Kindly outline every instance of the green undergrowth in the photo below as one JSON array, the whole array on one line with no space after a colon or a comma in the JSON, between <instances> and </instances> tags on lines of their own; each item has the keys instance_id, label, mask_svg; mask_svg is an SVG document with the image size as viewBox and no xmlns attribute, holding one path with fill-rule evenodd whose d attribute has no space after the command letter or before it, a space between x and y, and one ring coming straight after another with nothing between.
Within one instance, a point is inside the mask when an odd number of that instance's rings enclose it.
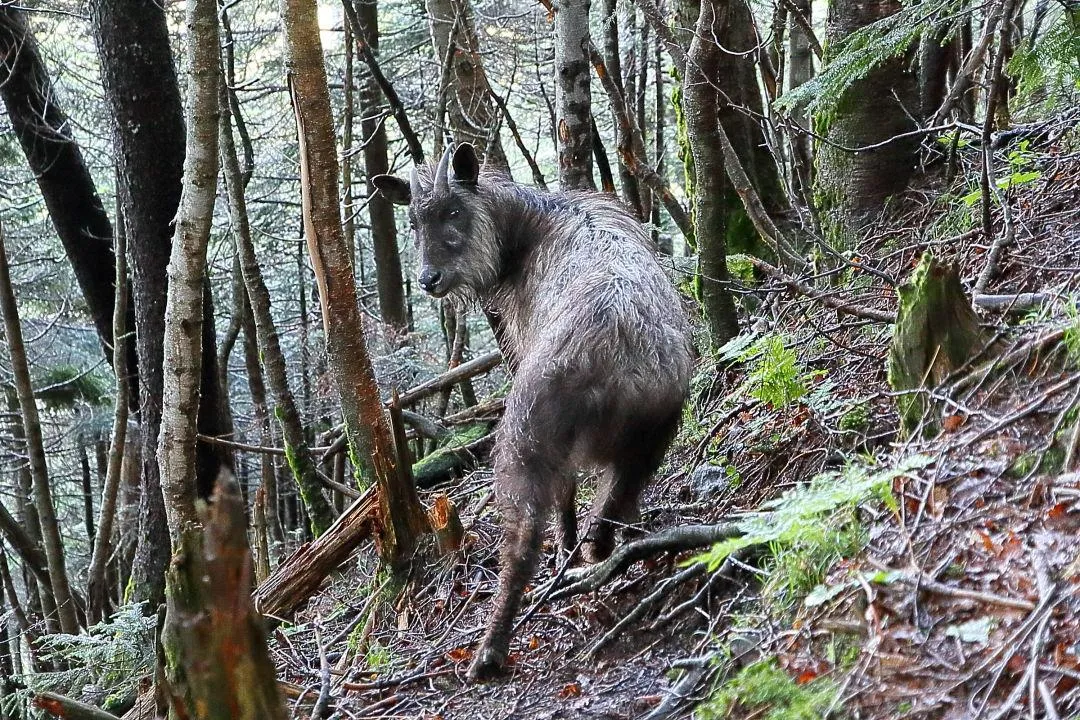
<instances>
[{"instance_id":1,"label":"green undergrowth","mask_svg":"<svg viewBox=\"0 0 1080 720\"><path fill-rule=\"evenodd\" d=\"M860 463L852 463L840 471L820 474L807 483L763 504L761 510L735 522L742 535L715 544L711 549L692 558L689 562L702 562L711 571L717 570L729 556L744 549L759 546L768 549L766 587L782 599L781 606L791 607L819 582L832 562L858 552L865 543L865 531L860 524L857 511L864 504L877 501L893 512L898 508L891 489L894 479L930 464L930 459L924 456L913 456L902 461L894 468L876 470Z\"/></svg>"},{"instance_id":2,"label":"green undergrowth","mask_svg":"<svg viewBox=\"0 0 1080 720\"><path fill-rule=\"evenodd\" d=\"M751 717L766 720L821 720L836 702L839 691L835 683L826 678L819 678L801 684L778 665L775 659L769 659L748 666L719 686L705 703L697 709L696 717L702 720L732 720Z\"/></svg>"}]
</instances>

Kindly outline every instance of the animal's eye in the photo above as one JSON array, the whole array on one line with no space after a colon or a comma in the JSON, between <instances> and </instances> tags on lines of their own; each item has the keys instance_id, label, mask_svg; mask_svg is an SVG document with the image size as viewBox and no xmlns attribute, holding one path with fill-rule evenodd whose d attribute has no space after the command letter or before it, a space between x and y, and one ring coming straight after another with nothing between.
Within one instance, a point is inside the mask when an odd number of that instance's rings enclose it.
<instances>
[{"instance_id":1,"label":"animal's eye","mask_svg":"<svg viewBox=\"0 0 1080 720\"><path fill-rule=\"evenodd\" d=\"M453 219L457 218L460 214L460 211L456 209L453 209L449 211L447 215L448 219Z\"/></svg>"}]
</instances>

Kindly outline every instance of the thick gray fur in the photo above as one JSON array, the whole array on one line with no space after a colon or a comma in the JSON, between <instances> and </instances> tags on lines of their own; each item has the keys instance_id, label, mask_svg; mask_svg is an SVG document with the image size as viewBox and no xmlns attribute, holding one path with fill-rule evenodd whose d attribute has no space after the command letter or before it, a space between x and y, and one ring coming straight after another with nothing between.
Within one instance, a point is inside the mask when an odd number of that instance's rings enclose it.
<instances>
[{"instance_id":1,"label":"thick gray fur","mask_svg":"<svg viewBox=\"0 0 1080 720\"><path fill-rule=\"evenodd\" d=\"M503 666L524 588L535 572L543 530L553 510L559 515L562 546L571 551L577 544L575 472L594 467L601 477L582 546L586 560L597 561L611 554L616 528L636 521L640 494L658 466L675 433L687 391L694 357L689 326L679 297L656 260L647 232L614 196L591 192L546 193L514 183L502 175L480 169L472 146L463 145L446 153L438 165L415 168L409 182L388 176L373 179L376 186L397 203L408 204L420 266L419 281L431 294L478 302L491 321L515 377L494 449L495 497L505 525L500 586L486 634L469 673L475 679Z\"/></svg>"}]
</instances>

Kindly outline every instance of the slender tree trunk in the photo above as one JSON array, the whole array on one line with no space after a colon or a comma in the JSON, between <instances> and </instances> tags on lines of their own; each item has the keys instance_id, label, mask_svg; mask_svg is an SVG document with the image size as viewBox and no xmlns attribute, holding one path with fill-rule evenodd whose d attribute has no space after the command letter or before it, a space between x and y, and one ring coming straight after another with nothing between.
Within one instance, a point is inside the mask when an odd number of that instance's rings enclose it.
<instances>
[{"instance_id":1,"label":"slender tree trunk","mask_svg":"<svg viewBox=\"0 0 1080 720\"><path fill-rule=\"evenodd\" d=\"M318 536L332 523L335 515L324 494L316 476L317 467L308 446L298 410L288 382L286 364L272 316L269 293L263 280L250 234L246 204L240 174L240 168L232 135L232 127L226 107L219 121L220 144L235 241L260 353L275 404L274 414L281 424L288 461L311 520L313 533Z\"/></svg>"},{"instance_id":2,"label":"slender tree trunk","mask_svg":"<svg viewBox=\"0 0 1080 720\"><path fill-rule=\"evenodd\" d=\"M590 40L589 27L590 0L564 0L558 7L555 15L556 125L560 185L563 190L580 189L595 189L592 173L591 80L589 53Z\"/></svg>"},{"instance_id":3,"label":"slender tree trunk","mask_svg":"<svg viewBox=\"0 0 1080 720\"><path fill-rule=\"evenodd\" d=\"M726 197L732 192L724 168L722 149L716 136L719 119L717 91L708 79L716 77L723 52L715 41L728 17L718 12L719 0L702 0L700 14L688 55L683 88L683 98L688 137L695 169L695 236L698 242L701 297L712 344L716 349L738 334L738 321L728 283L725 240L727 233L725 223L728 218Z\"/></svg>"},{"instance_id":4,"label":"slender tree trunk","mask_svg":"<svg viewBox=\"0 0 1080 720\"><path fill-rule=\"evenodd\" d=\"M500 113L491 96L474 22L470 0L424 0L431 25L431 34L436 57L445 60L451 41L455 49L449 67L448 87L439 89L446 94L448 115L455 142L468 142L474 145L485 161L505 171L509 170L498 132ZM375 0L369 2L374 13Z\"/></svg>"},{"instance_id":5,"label":"slender tree trunk","mask_svg":"<svg viewBox=\"0 0 1080 720\"><path fill-rule=\"evenodd\" d=\"M750 9L745 0L732 0L725 8L726 20L718 29L718 41L723 50L717 60L716 72L711 76L721 91L719 115L720 121L733 145L746 173L771 218L788 209L787 198L780 180L779 169L758 119L765 116L755 63L760 43ZM758 257L771 258L772 254L756 231L737 193L729 184L724 194L726 246L729 252L750 254Z\"/></svg>"},{"instance_id":6,"label":"slender tree trunk","mask_svg":"<svg viewBox=\"0 0 1080 720\"><path fill-rule=\"evenodd\" d=\"M604 30L603 39L605 61L609 73L627 101L628 107L633 107L636 94L632 83L628 85L624 78L620 45L620 24L625 22L625 18L621 18L617 0L602 0L601 12ZM618 172L623 198L641 221L645 219L637 179L620 159L618 166ZM632 56L633 48L631 43L628 55L632 58L628 70L632 79L635 70Z\"/></svg>"},{"instance_id":7,"label":"slender tree trunk","mask_svg":"<svg viewBox=\"0 0 1080 720\"><path fill-rule=\"evenodd\" d=\"M657 175L667 185L667 171L665 138L667 114L670 100L665 91L665 82L666 68L663 61L663 44L658 34L654 39L653 53L654 87L654 157ZM669 255L674 253L673 239L671 235L661 232L661 203L659 198L654 198L652 205L651 222L653 226L652 234L654 243L660 252Z\"/></svg>"},{"instance_id":8,"label":"slender tree trunk","mask_svg":"<svg viewBox=\"0 0 1080 720\"><path fill-rule=\"evenodd\" d=\"M414 544L428 523L412 485L402 482L393 442L386 420L363 334L356 297L355 283L338 215L337 166L330 103L314 0L284 0L282 10L288 59L293 69L291 89L299 136L305 233L319 288L326 342L326 357L340 397L346 432L355 466L370 469L380 488L381 532L380 552L385 562L397 568L411 556Z\"/></svg>"},{"instance_id":9,"label":"slender tree trunk","mask_svg":"<svg viewBox=\"0 0 1080 720\"><path fill-rule=\"evenodd\" d=\"M791 115L791 120L800 129L792 132L790 140L792 167L792 186L797 197L810 198L813 168L809 119L804 108L795 108ZM791 90L806 83L814 77L813 53L810 39L803 27L793 16L789 14L788 86ZM808 0L793 0L794 8L812 25L812 2Z\"/></svg>"},{"instance_id":10,"label":"slender tree trunk","mask_svg":"<svg viewBox=\"0 0 1080 720\"><path fill-rule=\"evenodd\" d=\"M115 349L125 346L121 340L127 333L126 315L128 303L126 234L120 226L116 235L115 262L116 294L113 327L116 337L114 344L114 366L117 382L114 411L112 438L108 452L104 486L99 514L97 535L94 541L87 578L88 623L93 624L103 620L111 610L107 578L107 563L112 550L113 527L117 512L117 500L122 477L122 467L127 439L128 399L131 391L128 379L126 354Z\"/></svg>"},{"instance_id":11,"label":"slender tree trunk","mask_svg":"<svg viewBox=\"0 0 1080 720\"><path fill-rule=\"evenodd\" d=\"M164 504L155 454L161 421L164 320L172 228L179 204L184 157L184 120L163 5L141 0L89 0L89 10L99 56L105 93L114 121L116 156L120 180L118 189L128 237L140 375L139 412L143 443L143 488L139 518L138 544L132 570L132 600L148 600L154 608L163 598L164 573L170 554ZM212 436L224 434L223 398L217 380L213 307L208 284L204 286L202 333L202 376L198 415L200 433ZM197 450L198 490L207 497L221 467L231 464L227 450L202 443Z\"/></svg>"},{"instance_id":12,"label":"slender tree trunk","mask_svg":"<svg viewBox=\"0 0 1080 720\"><path fill-rule=\"evenodd\" d=\"M79 631L78 616L69 583L65 565L64 550L54 506L36 400L33 393L17 305L10 275L2 229L0 229L0 304L10 356L12 373L22 416L34 493L34 505L40 522L44 547L51 583L51 592L56 604L61 628L64 633L75 634Z\"/></svg>"},{"instance_id":13,"label":"slender tree trunk","mask_svg":"<svg viewBox=\"0 0 1080 720\"><path fill-rule=\"evenodd\" d=\"M880 212L886 198L903 191L916 168L919 137L893 138L916 128L908 110L919 108L917 78L907 57L898 57L882 63L848 88L838 102L827 132L827 140L818 150L815 194L826 238L838 247L852 247L860 230ZM895 14L903 7L899 0L837 0L829 5L825 47L837 47L842 39L871 23ZM871 145L878 145L872 150L853 150Z\"/></svg>"},{"instance_id":14,"label":"slender tree trunk","mask_svg":"<svg viewBox=\"0 0 1080 720\"><path fill-rule=\"evenodd\" d=\"M391 203L368 183L368 208L374 252L380 316L398 335L408 333L408 321L394 209ZM361 118L361 132L363 140L365 168L367 178L390 172L387 135L385 125L380 118L382 107L382 93L369 71L363 75L360 92ZM376 0L360 0L356 5L359 28L355 40L366 43L377 55L379 44L379 32Z\"/></svg>"}]
</instances>

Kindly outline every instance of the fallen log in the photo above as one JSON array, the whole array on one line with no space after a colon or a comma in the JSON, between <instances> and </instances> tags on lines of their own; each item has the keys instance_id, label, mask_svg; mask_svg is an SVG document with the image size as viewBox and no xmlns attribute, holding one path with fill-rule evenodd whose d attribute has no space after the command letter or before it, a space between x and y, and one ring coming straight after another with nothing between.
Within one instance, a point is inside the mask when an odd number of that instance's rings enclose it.
<instances>
[{"instance_id":1,"label":"fallen log","mask_svg":"<svg viewBox=\"0 0 1080 720\"><path fill-rule=\"evenodd\" d=\"M48 691L36 694L33 701L34 706L56 717L71 720L118 720L117 716L91 705Z\"/></svg>"},{"instance_id":2,"label":"fallen log","mask_svg":"<svg viewBox=\"0 0 1080 720\"><path fill-rule=\"evenodd\" d=\"M281 564L256 590L253 595L256 610L266 617L284 618L315 594L325 579L350 556L360 543L372 536L380 502L374 485L351 504L319 538L302 546Z\"/></svg>"}]
</instances>

